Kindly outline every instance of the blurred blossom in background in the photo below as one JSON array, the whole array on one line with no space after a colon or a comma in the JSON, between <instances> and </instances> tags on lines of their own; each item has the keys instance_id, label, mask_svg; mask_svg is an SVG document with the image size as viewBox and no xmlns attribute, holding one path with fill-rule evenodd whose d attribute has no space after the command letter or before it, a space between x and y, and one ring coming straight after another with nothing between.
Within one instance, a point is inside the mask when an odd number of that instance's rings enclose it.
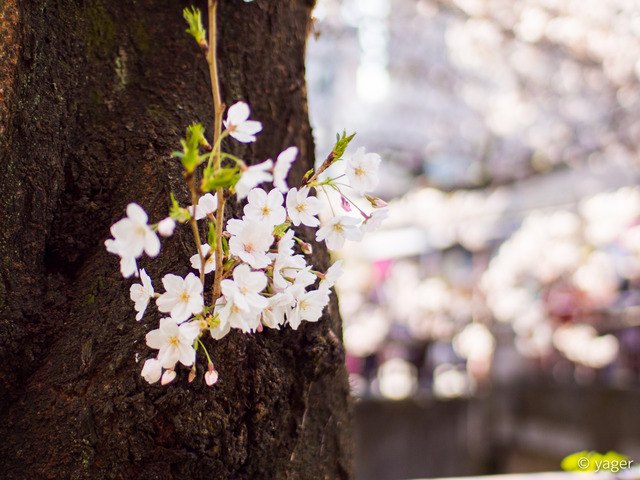
<instances>
[{"instance_id":1,"label":"blurred blossom in background","mask_svg":"<svg viewBox=\"0 0 640 480\"><path fill-rule=\"evenodd\" d=\"M339 254L346 272L337 285L354 394L396 400L409 397L465 397L484 394L493 386L527 377L563 383L637 386L640 370L640 189L636 186L640 177L640 3L628 0L318 0L314 13L316 38L308 41L307 66L310 112L320 160L330 151L337 131L358 132L346 155L362 146L383 156L377 194L390 204L390 213L381 230L367 236L362 244L347 243Z\"/></svg>"}]
</instances>

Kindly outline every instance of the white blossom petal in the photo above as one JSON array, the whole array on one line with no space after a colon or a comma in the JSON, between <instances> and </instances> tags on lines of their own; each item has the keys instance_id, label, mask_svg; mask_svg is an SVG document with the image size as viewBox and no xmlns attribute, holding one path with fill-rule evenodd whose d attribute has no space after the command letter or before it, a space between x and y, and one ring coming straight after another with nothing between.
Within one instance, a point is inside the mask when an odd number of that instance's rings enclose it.
<instances>
[{"instance_id":1,"label":"white blossom petal","mask_svg":"<svg viewBox=\"0 0 640 480\"><path fill-rule=\"evenodd\" d=\"M358 218L347 216L336 216L316 232L316 240L319 241L325 240L328 249L333 250L339 250L344 244L346 239L357 241L361 240L362 234L357 225L361 222Z\"/></svg>"},{"instance_id":2,"label":"white blossom petal","mask_svg":"<svg viewBox=\"0 0 640 480\"><path fill-rule=\"evenodd\" d=\"M262 125L260 122L252 120L248 120L250 113L249 106L244 102L238 102L229 108L226 119L223 123L230 136L243 143L247 143L254 142L256 139L255 135L262 130Z\"/></svg>"},{"instance_id":3,"label":"white blossom petal","mask_svg":"<svg viewBox=\"0 0 640 480\"><path fill-rule=\"evenodd\" d=\"M303 187L299 191L295 188L291 189L287 194L286 200L287 212L294 226L298 226L301 224L311 227L315 227L320 224L319 220L315 217L322 209L322 202L316 197L308 195L311 190L307 187Z\"/></svg>"},{"instance_id":4,"label":"white blossom petal","mask_svg":"<svg viewBox=\"0 0 640 480\"><path fill-rule=\"evenodd\" d=\"M360 147L352 157L347 161L346 168L346 174L352 188L361 193L372 191L377 185L379 181L377 174L378 168L381 162L381 158L378 154L372 153L365 154L365 147Z\"/></svg>"},{"instance_id":5,"label":"white blossom petal","mask_svg":"<svg viewBox=\"0 0 640 480\"><path fill-rule=\"evenodd\" d=\"M156 358L151 358L146 360L140 375L149 383L154 383L161 379L162 373L162 366L160 361Z\"/></svg>"},{"instance_id":6,"label":"white blossom petal","mask_svg":"<svg viewBox=\"0 0 640 480\"><path fill-rule=\"evenodd\" d=\"M165 275L162 281L166 291L156 301L156 305L160 311L166 313L168 312L175 321L182 322L188 319L192 315L200 313L204 307L204 301L202 295L203 291L202 284L199 279L193 273L189 273L184 279L176 275L170 274Z\"/></svg>"},{"instance_id":7,"label":"white blossom petal","mask_svg":"<svg viewBox=\"0 0 640 480\"><path fill-rule=\"evenodd\" d=\"M292 164L295 160L298 154L298 147L292 146L281 152L277 158L273 171L273 182L275 187L285 194L289 189L286 179Z\"/></svg>"}]
</instances>

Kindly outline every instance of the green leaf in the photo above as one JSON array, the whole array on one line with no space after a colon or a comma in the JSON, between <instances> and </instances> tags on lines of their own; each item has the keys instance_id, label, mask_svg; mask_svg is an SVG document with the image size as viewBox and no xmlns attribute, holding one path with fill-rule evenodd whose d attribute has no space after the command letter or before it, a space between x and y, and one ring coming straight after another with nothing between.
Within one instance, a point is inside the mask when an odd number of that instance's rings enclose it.
<instances>
[{"instance_id":1,"label":"green leaf","mask_svg":"<svg viewBox=\"0 0 640 480\"><path fill-rule=\"evenodd\" d=\"M235 260L233 258L229 258L225 263L223 267L223 270L226 270L234 264Z\"/></svg>"},{"instance_id":2,"label":"green leaf","mask_svg":"<svg viewBox=\"0 0 640 480\"><path fill-rule=\"evenodd\" d=\"M291 225L291 222L286 222L282 224L275 226L274 231L273 230L274 235L278 237L278 238L282 238Z\"/></svg>"},{"instance_id":3,"label":"green leaf","mask_svg":"<svg viewBox=\"0 0 640 480\"><path fill-rule=\"evenodd\" d=\"M172 209L178 209L180 208L179 204L175 198L175 197L172 191L170 194L170 196L172 204Z\"/></svg>"},{"instance_id":4,"label":"green leaf","mask_svg":"<svg viewBox=\"0 0 640 480\"><path fill-rule=\"evenodd\" d=\"M622 468L627 468L630 466L622 462L629 462L629 457L614 451L610 451L603 455L595 451L582 451L570 455L564 458L561 463L561 468L566 471L586 471L609 470L616 472Z\"/></svg>"},{"instance_id":5,"label":"green leaf","mask_svg":"<svg viewBox=\"0 0 640 480\"><path fill-rule=\"evenodd\" d=\"M310 178L314 174L315 170L313 167L312 169L308 170L305 174L303 178L303 183Z\"/></svg>"},{"instance_id":6,"label":"green leaf","mask_svg":"<svg viewBox=\"0 0 640 480\"><path fill-rule=\"evenodd\" d=\"M194 123L187 128L187 141L189 148L193 150L197 150L199 146L206 143L206 141L204 138L204 128L202 124L198 123Z\"/></svg>"},{"instance_id":7,"label":"green leaf","mask_svg":"<svg viewBox=\"0 0 640 480\"><path fill-rule=\"evenodd\" d=\"M615 462L620 465L620 462L627 461L629 460L629 457L623 454L613 451L608 451L606 454L602 455L602 461L607 462L611 465Z\"/></svg>"},{"instance_id":8,"label":"green leaf","mask_svg":"<svg viewBox=\"0 0 640 480\"><path fill-rule=\"evenodd\" d=\"M186 222L190 220L190 216L187 210L181 207L175 198L172 191L170 195L172 204L170 210L169 216L176 221L181 222Z\"/></svg>"},{"instance_id":9,"label":"green leaf","mask_svg":"<svg viewBox=\"0 0 640 480\"><path fill-rule=\"evenodd\" d=\"M223 235L222 240L223 252L223 256L226 257L228 256L229 252L228 242L227 240Z\"/></svg>"},{"instance_id":10,"label":"green leaf","mask_svg":"<svg viewBox=\"0 0 640 480\"><path fill-rule=\"evenodd\" d=\"M208 243L210 246L213 251L215 249L216 241L215 225L211 223L209 223L208 239Z\"/></svg>"},{"instance_id":11,"label":"green leaf","mask_svg":"<svg viewBox=\"0 0 640 480\"><path fill-rule=\"evenodd\" d=\"M188 127L186 133L186 140L182 140L180 141L183 151L181 152L173 152L171 156L180 158L185 169L188 173L192 173L196 167L202 163L206 159L206 155L200 156L199 151L199 146L207 143L204 134L204 127L199 122Z\"/></svg>"},{"instance_id":12,"label":"green leaf","mask_svg":"<svg viewBox=\"0 0 640 480\"><path fill-rule=\"evenodd\" d=\"M210 192L219 188L228 188L236 184L240 177L238 167L219 168L216 172L214 168L209 168L205 169L203 179L201 183L201 190L204 192Z\"/></svg>"},{"instance_id":13,"label":"green leaf","mask_svg":"<svg viewBox=\"0 0 640 480\"><path fill-rule=\"evenodd\" d=\"M183 10L183 16L187 21L189 25L189 29L186 30L186 32L192 35L201 47L205 49L208 48L206 37L207 35L202 23L201 11L193 6L191 6L191 11L188 7Z\"/></svg>"},{"instance_id":14,"label":"green leaf","mask_svg":"<svg viewBox=\"0 0 640 480\"><path fill-rule=\"evenodd\" d=\"M583 468L579 466L579 461L584 458L589 458L590 452L586 451L582 451L570 455L564 458L561 463L561 468L565 471L583 471Z\"/></svg>"},{"instance_id":15,"label":"green leaf","mask_svg":"<svg viewBox=\"0 0 640 480\"><path fill-rule=\"evenodd\" d=\"M342 137L339 136L341 135L337 135L337 140L335 145L332 151L333 158L337 159L341 158L351 140L355 137L356 133L354 133L349 136L346 135L346 131L343 131Z\"/></svg>"}]
</instances>

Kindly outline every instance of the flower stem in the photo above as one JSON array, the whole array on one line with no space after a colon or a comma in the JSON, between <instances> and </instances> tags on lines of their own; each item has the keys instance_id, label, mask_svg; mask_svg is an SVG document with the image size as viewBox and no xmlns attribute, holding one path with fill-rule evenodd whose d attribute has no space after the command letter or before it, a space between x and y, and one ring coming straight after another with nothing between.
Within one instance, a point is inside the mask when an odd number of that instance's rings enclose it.
<instances>
[{"instance_id":1,"label":"flower stem","mask_svg":"<svg viewBox=\"0 0 640 480\"><path fill-rule=\"evenodd\" d=\"M303 181L302 186L311 185L319 176L322 173L330 166L335 162L335 153L332 151L327 157L322 164L314 174L307 180Z\"/></svg>"},{"instance_id":2,"label":"flower stem","mask_svg":"<svg viewBox=\"0 0 640 480\"><path fill-rule=\"evenodd\" d=\"M205 259L202 252L201 243L197 222L195 218L196 208L199 198L195 184L195 176L190 173L188 180L188 185L191 191L192 203L192 209L189 221L194 237L198 254L200 258L201 265L200 272L200 280L204 288L205 264Z\"/></svg>"},{"instance_id":3,"label":"flower stem","mask_svg":"<svg viewBox=\"0 0 640 480\"><path fill-rule=\"evenodd\" d=\"M214 138L212 156L214 160L214 168L217 172L221 167L221 141L223 106L221 97L217 67L217 44L216 21L217 0L209 0L208 5L209 27L209 46L207 57L210 73L215 116L214 125ZM215 228L216 234L215 257L216 265L212 295L212 304L214 304L220 295L220 286L223 271L222 264L223 260L222 243L222 228L224 220L224 209L225 199L222 187L216 190L218 200L218 204L216 216L216 224Z\"/></svg>"},{"instance_id":4,"label":"flower stem","mask_svg":"<svg viewBox=\"0 0 640 480\"><path fill-rule=\"evenodd\" d=\"M214 283L212 293L212 304L214 305L221 292L221 283L223 279L224 268L223 267L222 234L223 236L222 227L224 216L224 205L226 201L221 188L217 189L218 197L218 207L216 217L216 244L215 249L216 263L216 267L214 275Z\"/></svg>"},{"instance_id":5,"label":"flower stem","mask_svg":"<svg viewBox=\"0 0 640 480\"><path fill-rule=\"evenodd\" d=\"M210 356L208 351L207 351L206 347L202 341L198 338L197 337L196 341L204 351L206 356L208 360L208 363L211 364L213 363Z\"/></svg>"},{"instance_id":6,"label":"flower stem","mask_svg":"<svg viewBox=\"0 0 640 480\"><path fill-rule=\"evenodd\" d=\"M216 20L217 0L209 0L208 4L209 24L209 47L207 55L207 60L209 65L213 100L214 104L215 117L214 122L214 145L215 167L220 168L220 159L219 155L220 149L220 137L222 129L222 123L223 107L221 97L217 67L217 45Z\"/></svg>"}]
</instances>

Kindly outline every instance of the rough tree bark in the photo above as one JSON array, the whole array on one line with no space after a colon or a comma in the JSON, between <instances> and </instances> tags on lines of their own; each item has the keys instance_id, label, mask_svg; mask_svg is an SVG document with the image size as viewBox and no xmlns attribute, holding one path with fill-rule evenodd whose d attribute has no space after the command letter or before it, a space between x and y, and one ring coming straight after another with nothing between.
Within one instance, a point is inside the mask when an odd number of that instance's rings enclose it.
<instances>
[{"instance_id":1,"label":"rough tree bark","mask_svg":"<svg viewBox=\"0 0 640 480\"><path fill-rule=\"evenodd\" d=\"M181 11L190 1L148 0L0 0L0 305L0 470L2 478L155 479L351 479L351 441L347 385L336 300L318 324L305 324L298 330L267 331L252 336L233 332L220 342L208 344L221 378L212 389L202 383L203 364L194 383L187 384L184 370L170 387L146 384L140 377L142 361L153 354L143 342L145 332L157 326L157 315L136 323L128 292L130 282L120 278L117 258L106 253L103 245L112 223L123 216L128 202L140 202L155 222L167 214L170 191L184 204L188 204L179 164L170 156L188 124L201 120L211 133L213 116L206 61L186 29ZM239 0L223 0L219 8L219 53L223 99L229 103L245 99L265 128L256 143L235 151L257 162L276 155L287 146L298 145L301 153L291 178L298 177L312 165L314 148L306 108L303 55L313 0L257 0L249 5ZM156 261L141 261L158 287L163 273L187 274L187 259L195 248L185 229L163 244L164 253ZM314 263L326 268L327 253L316 245ZM205 1L195 2L205 12Z\"/></svg>"}]
</instances>

